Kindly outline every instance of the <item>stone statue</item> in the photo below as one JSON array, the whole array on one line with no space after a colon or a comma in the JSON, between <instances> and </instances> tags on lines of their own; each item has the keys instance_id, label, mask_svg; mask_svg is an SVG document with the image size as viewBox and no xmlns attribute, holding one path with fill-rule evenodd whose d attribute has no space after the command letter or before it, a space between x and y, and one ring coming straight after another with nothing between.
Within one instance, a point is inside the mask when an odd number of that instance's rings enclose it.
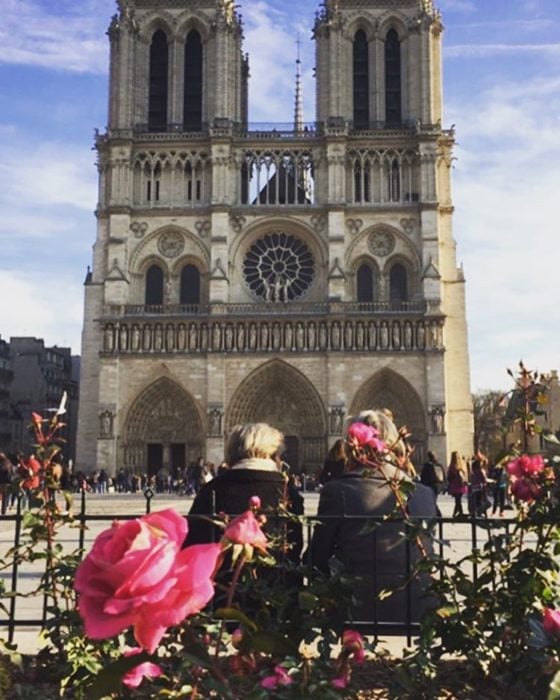
<instances>
[{"instance_id":1,"label":"stone statue","mask_svg":"<svg viewBox=\"0 0 560 700\"><path fill-rule=\"evenodd\" d=\"M304 332L304 328L302 323L298 322L296 326L296 349L301 352L305 349Z\"/></svg>"},{"instance_id":2,"label":"stone statue","mask_svg":"<svg viewBox=\"0 0 560 700\"><path fill-rule=\"evenodd\" d=\"M377 329L376 324L373 320L368 323L368 344L370 350L375 350L377 347Z\"/></svg>"},{"instance_id":3,"label":"stone statue","mask_svg":"<svg viewBox=\"0 0 560 700\"><path fill-rule=\"evenodd\" d=\"M400 350L401 346L401 333L400 324L398 321L394 321L392 328L392 342L394 350Z\"/></svg>"},{"instance_id":4,"label":"stone statue","mask_svg":"<svg viewBox=\"0 0 560 700\"><path fill-rule=\"evenodd\" d=\"M175 339L174 326L168 323L166 331L166 348L168 352L173 352L175 349Z\"/></svg>"},{"instance_id":5,"label":"stone statue","mask_svg":"<svg viewBox=\"0 0 560 700\"><path fill-rule=\"evenodd\" d=\"M126 326L121 324L119 334L119 342L121 351L126 351L128 348L128 330Z\"/></svg>"},{"instance_id":6,"label":"stone statue","mask_svg":"<svg viewBox=\"0 0 560 700\"><path fill-rule=\"evenodd\" d=\"M308 326L307 334L308 338L308 349L311 351L315 351L316 345L316 327L314 322L310 322Z\"/></svg>"},{"instance_id":7,"label":"stone statue","mask_svg":"<svg viewBox=\"0 0 560 700\"><path fill-rule=\"evenodd\" d=\"M145 324L143 328L143 348L144 352L148 352L151 350L152 342L152 335L151 328L149 324Z\"/></svg>"},{"instance_id":8,"label":"stone statue","mask_svg":"<svg viewBox=\"0 0 560 700\"><path fill-rule=\"evenodd\" d=\"M221 343L222 345L222 332L221 327L219 323L214 323L212 329L212 348L214 352L221 352L222 350Z\"/></svg>"},{"instance_id":9,"label":"stone statue","mask_svg":"<svg viewBox=\"0 0 560 700\"><path fill-rule=\"evenodd\" d=\"M209 335L208 327L205 323L201 325L200 332L200 350L205 353L208 349Z\"/></svg>"},{"instance_id":10,"label":"stone statue","mask_svg":"<svg viewBox=\"0 0 560 700\"><path fill-rule=\"evenodd\" d=\"M346 350L350 350L353 349L353 342L354 344L353 335L353 326L352 322L348 321L345 323L344 334L344 345Z\"/></svg>"},{"instance_id":11,"label":"stone statue","mask_svg":"<svg viewBox=\"0 0 560 700\"><path fill-rule=\"evenodd\" d=\"M293 333L292 324L288 321L285 326L284 335L285 350L291 351L293 343Z\"/></svg>"},{"instance_id":12,"label":"stone statue","mask_svg":"<svg viewBox=\"0 0 560 700\"><path fill-rule=\"evenodd\" d=\"M280 350L281 344L281 327L279 323L275 322L272 328L272 346L274 351Z\"/></svg>"},{"instance_id":13,"label":"stone statue","mask_svg":"<svg viewBox=\"0 0 560 700\"><path fill-rule=\"evenodd\" d=\"M112 325L106 325L104 332L104 352L114 352L114 333Z\"/></svg>"},{"instance_id":14,"label":"stone statue","mask_svg":"<svg viewBox=\"0 0 560 700\"><path fill-rule=\"evenodd\" d=\"M154 352L161 352L163 345L163 335L162 328L161 324L156 324L155 328L154 339Z\"/></svg>"},{"instance_id":15,"label":"stone statue","mask_svg":"<svg viewBox=\"0 0 560 700\"><path fill-rule=\"evenodd\" d=\"M180 324L178 328L177 339L178 346L178 350L182 352L186 349L186 328L184 324Z\"/></svg>"},{"instance_id":16,"label":"stone statue","mask_svg":"<svg viewBox=\"0 0 560 700\"><path fill-rule=\"evenodd\" d=\"M442 407L437 406L433 408L431 413L432 431L433 434L444 434L444 411Z\"/></svg>"},{"instance_id":17,"label":"stone statue","mask_svg":"<svg viewBox=\"0 0 560 700\"><path fill-rule=\"evenodd\" d=\"M112 437L113 433L113 414L109 411L104 411L99 415L100 421L100 437L107 438Z\"/></svg>"},{"instance_id":18,"label":"stone statue","mask_svg":"<svg viewBox=\"0 0 560 700\"><path fill-rule=\"evenodd\" d=\"M331 350L340 350L340 326L338 321L334 321L331 327Z\"/></svg>"},{"instance_id":19,"label":"stone statue","mask_svg":"<svg viewBox=\"0 0 560 700\"><path fill-rule=\"evenodd\" d=\"M243 323L239 323L237 329L237 347L238 351L243 352L245 349L245 327Z\"/></svg>"},{"instance_id":20,"label":"stone statue","mask_svg":"<svg viewBox=\"0 0 560 700\"><path fill-rule=\"evenodd\" d=\"M412 349L412 330L411 323L406 320L404 328L404 341L405 349L410 350Z\"/></svg>"},{"instance_id":21,"label":"stone statue","mask_svg":"<svg viewBox=\"0 0 560 700\"><path fill-rule=\"evenodd\" d=\"M419 322L416 333L417 337L417 348L422 351L425 347L425 327L423 322Z\"/></svg>"},{"instance_id":22,"label":"stone statue","mask_svg":"<svg viewBox=\"0 0 560 700\"><path fill-rule=\"evenodd\" d=\"M387 350L389 346L389 334L387 324L387 322L383 321L380 328L380 350Z\"/></svg>"},{"instance_id":23,"label":"stone statue","mask_svg":"<svg viewBox=\"0 0 560 700\"><path fill-rule=\"evenodd\" d=\"M269 335L269 328L267 323L263 323L261 326L260 335L260 349L265 352L268 351Z\"/></svg>"},{"instance_id":24,"label":"stone statue","mask_svg":"<svg viewBox=\"0 0 560 700\"><path fill-rule=\"evenodd\" d=\"M133 352L138 352L140 345L140 330L138 325L134 324L132 329L131 340L131 348Z\"/></svg>"},{"instance_id":25,"label":"stone statue","mask_svg":"<svg viewBox=\"0 0 560 700\"><path fill-rule=\"evenodd\" d=\"M364 332L364 327L363 322L359 321L356 327L356 350L363 350L364 348L365 335Z\"/></svg>"}]
</instances>

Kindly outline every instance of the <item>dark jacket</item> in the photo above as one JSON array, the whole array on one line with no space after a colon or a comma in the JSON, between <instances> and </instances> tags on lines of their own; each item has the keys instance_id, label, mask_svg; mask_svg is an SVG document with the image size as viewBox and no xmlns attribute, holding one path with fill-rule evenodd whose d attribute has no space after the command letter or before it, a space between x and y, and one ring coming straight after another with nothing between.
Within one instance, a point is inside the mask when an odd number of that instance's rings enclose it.
<instances>
[{"instance_id":1,"label":"dark jacket","mask_svg":"<svg viewBox=\"0 0 560 700\"><path fill-rule=\"evenodd\" d=\"M369 620L376 619L381 622L406 622L409 612L411 620L417 620L427 605L428 600L422 600L423 590L429 584L429 580L415 581L410 585L411 603L408 607L406 591L401 591L382 601L375 600L376 592L405 584L409 578L409 566L420 557L416 544L404 539L402 522L383 523L377 528L369 527L367 516L384 516L394 512L395 498L391 490L382 477L365 476L362 470L347 472L341 477L326 484L321 491L318 512L319 522L315 527L310 548L311 562L324 572L328 571L330 558L334 556L343 564L346 572L361 579L356 582L355 593L360 602L353 610L354 620ZM417 483L408 499L408 508L410 516L432 518L436 516L435 498L431 489ZM366 516L362 518L341 519L343 514L351 516ZM429 541L425 545L431 552L431 545ZM394 468L387 466L387 471L393 472Z\"/></svg>"},{"instance_id":2,"label":"dark jacket","mask_svg":"<svg viewBox=\"0 0 560 700\"><path fill-rule=\"evenodd\" d=\"M196 515L207 515L225 513L231 516L239 515L248 509L251 496L259 496L261 500L261 510L265 513L275 511L283 499L288 498L288 510L297 515L303 514L303 498L295 488L288 483L284 475L278 472L250 469L230 469L219 475L201 488L193 502L188 519L189 531L184 545L188 545L219 541L224 530L214 525L208 519L190 517ZM302 547L302 535L301 526L290 522L287 528L287 536L291 559L299 558ZM274 527L274 517L269 517L265 530Z\"/></svg>"}]
</instances>

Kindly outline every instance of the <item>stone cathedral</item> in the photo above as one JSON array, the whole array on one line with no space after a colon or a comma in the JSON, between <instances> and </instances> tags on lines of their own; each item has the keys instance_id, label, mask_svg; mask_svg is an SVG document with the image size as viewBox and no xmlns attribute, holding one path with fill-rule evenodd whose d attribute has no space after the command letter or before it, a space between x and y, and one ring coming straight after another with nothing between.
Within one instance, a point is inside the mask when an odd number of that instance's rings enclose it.
<instances>
[{"instance_id":1,"label":"stone cathedral","mask_svg":"<svg viewBox=\"0 0 560 700\"><path fill-rule=\"evenodd\" d=\"M451 186L454 133L442 127L441 16L431 0L326 0L318 7L313 32L316 49L316 113L314 122L303 122L299 58L296 64L294 119L290 124L252 125L248 117L249 58L243 51L243 21L233 0L120 0L108 31L111 52L108 129L96 136L99 176L98 231L86 284L77 465L82 469L177 470L202 455L218 463L223 457L224 436L235 423L266 420L286 434L287 462L310 473L320 467L330 445L340 436L347 416L371 407L391 409L397 424L409 427L417 465L431 448L443 462L452 450L472 452L472 421L463 274L456 261Z\"/></svg>"}]
</instances>

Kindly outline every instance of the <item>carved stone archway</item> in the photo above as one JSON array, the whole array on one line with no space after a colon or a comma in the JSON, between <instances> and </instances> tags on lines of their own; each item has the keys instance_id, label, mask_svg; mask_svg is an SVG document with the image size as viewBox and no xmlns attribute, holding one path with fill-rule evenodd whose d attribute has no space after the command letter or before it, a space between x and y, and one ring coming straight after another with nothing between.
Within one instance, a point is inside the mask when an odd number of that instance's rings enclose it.
<instances>
[{"instance_id":1,"label":"carved stone archway","mask_svg":"<svg viewBox=\"0 0 560 700\"><path fill-rule=\"evenodd\" d=\"M273 360L253 371L238 387L228 407L226 418L226 428L228 432L234 425L250 422L266 422L282 431L286 437L293 468L297 470L305 468L308 473L319 469L323 462L327 448L327 419L324 405L317 391L310 381L299 371L283 361Z\"/></svg>"},{"instance_id":2,"label":"carved stone archway","mask_svg":"<svg viewBox=\"0 0 560 700\"><path fill-rule=\"evenodd\" d=\"M425 457L427 441L426 418L426 413L421 399L416 391L408 381L392 370L384 368L365 381L356 393L351 405L350 415L357 415L361 410L387 408L393 413L395 423L398 427L407 426L412 435L409 441L414 448L413 461L417 464L423 463Z\"/></svg>"},{"instance_id":3,"label":"carved stone archway","mask_svg":"<svg viewBox=\"0 0 560 700\"><path fill-rule=\"evenodd\" d=\"M154 465L148 464L149 446L161 446L162 466L168 469L181 465L172 463L173 452L177 453L177 446L184 445L184 466L197 459L204 451L204 433L202 420L195 401L190 395L171 379L164 377L154 382L136 398L127 414L123 436L124 466L140 474L149 470L154 471Z\"/></svg>"}]
</instances>

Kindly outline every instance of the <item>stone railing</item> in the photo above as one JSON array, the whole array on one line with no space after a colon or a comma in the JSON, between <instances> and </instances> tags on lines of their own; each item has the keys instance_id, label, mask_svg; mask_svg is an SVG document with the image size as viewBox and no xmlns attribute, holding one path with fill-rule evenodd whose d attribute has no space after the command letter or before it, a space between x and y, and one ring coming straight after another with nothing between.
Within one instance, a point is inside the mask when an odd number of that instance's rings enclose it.
<instances>
[{"instance_id":1,"label":"stone railing","mask_svg":"<svg viewBox=\"0 0 560 700\"><path fill-rule=\"evenodd\" d=\"M297 353L344 352L418 352L443 350L442 338L443 319L394 317L376 318L366 317L322 318L270 316L263 318L256 317L233 320L193 317L187 320L143 319L100 320L103 342L102 353L123 355L234 353Z\"/></svg>"},{"instance_id":2,"label":"stone railing","mask_svg":"<svg viewBox=\"0 0 560 700\"><path fill-rule=\"evenodd\" d=\"M124 317L140 318L157 316L162 317L207 316L243 316L266 316L270 317L281 316L362 315L366 316L377 315L397 315L424 314L427 310L426 302L421 300L405 302L299 302L223 303L215 303L211 305L176 304L154 305L105 305L103 314L104 320L118 320Z\"/></svg>"}]
</instances>

